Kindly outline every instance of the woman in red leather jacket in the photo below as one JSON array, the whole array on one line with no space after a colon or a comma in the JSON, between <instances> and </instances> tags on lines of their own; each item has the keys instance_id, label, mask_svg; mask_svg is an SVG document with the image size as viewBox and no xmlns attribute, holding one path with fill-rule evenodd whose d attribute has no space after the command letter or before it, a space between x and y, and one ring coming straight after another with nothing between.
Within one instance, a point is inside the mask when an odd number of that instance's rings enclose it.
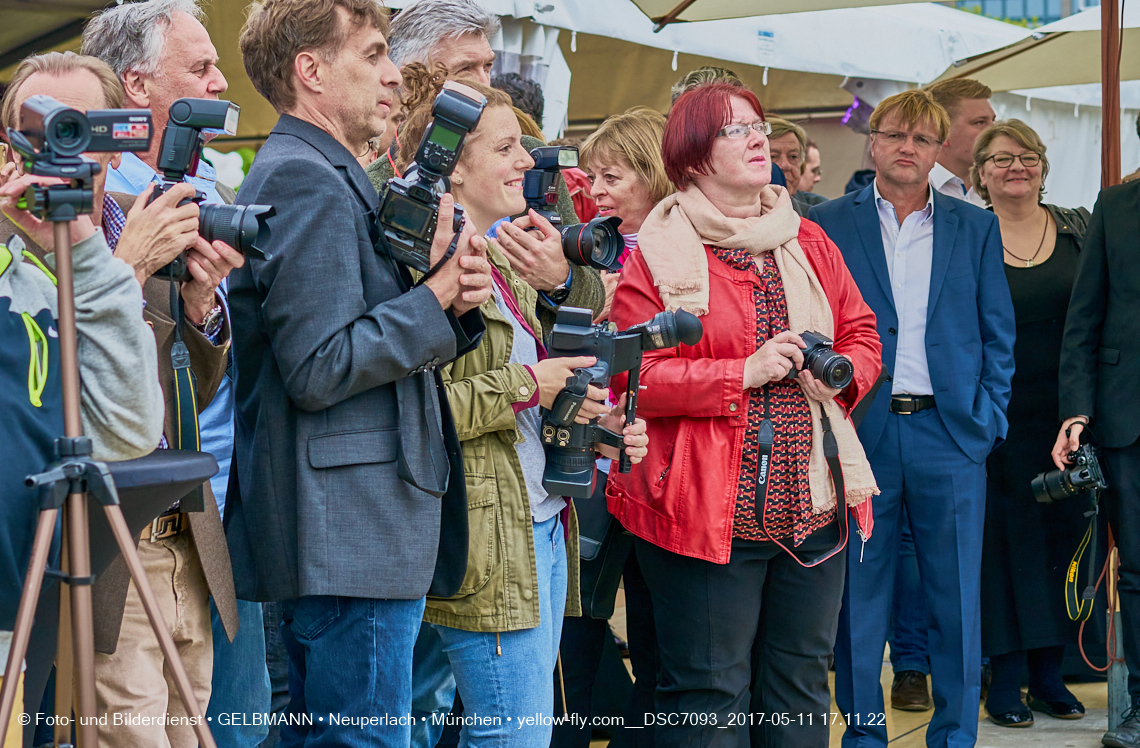
<instances>
[{"instance_id":1,"label":"woman in red leather jacket","mask_svg":"<svg viewBox=\"0 0 1140 748\"><path fill-rule=\"evenodd\" d=\"M785 188L770 185L769 128L756 95L746 88L712 83L684 94L673 107L664 133L663 156L668 175L680 191L662 201L642 224L638 247L627 259L610 318L621 329L648 319L663 309L685 309L699 316L705 331L698 345L646 352L641 370L639 412L648 421L649 455L629 474L610 475L608 508L637 539L637 553L652 596L660 659L655 745L748 746L751 730L757 746L827 746L830 718L827 672L844 586L848 508L859 536L870 533L870 496L879 492L848 415L880 375L881 349L874 320L838 250L817 225L797 217ZM832 388L805 366L803 331L832 338L834 351L850 359L855 376L843 389Z\"/></svg>"}]
</instances>

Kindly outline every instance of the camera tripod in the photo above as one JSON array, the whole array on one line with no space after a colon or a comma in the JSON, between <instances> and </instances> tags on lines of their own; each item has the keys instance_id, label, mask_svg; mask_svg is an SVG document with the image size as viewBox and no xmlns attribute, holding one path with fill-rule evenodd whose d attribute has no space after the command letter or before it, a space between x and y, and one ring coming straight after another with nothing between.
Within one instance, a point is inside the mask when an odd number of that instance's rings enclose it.
<instances>
[{"instance_id":1,"label":"camera tripod","mask_svg":"<svg viewBox=\"0 0 1140 748\"><path fill-rule=\"evenodd\" d=\"M107 464L91 460L91 440L82 434L76 324L69 224L80 214L92 212L91 180L100 167L85 158L77 176L73 166L67 173L56 168L49 156L35 159L31 174L69 178L70 184L30 188L28 209L53 224L58 298L58 326L65 434L56 441L57 461L43 472L24 479L28 488L39 488L40 506L29 565L23 587L0 696L0 725L7 727L14 707L18 678L29 643L37 601L45 573L60 578L60 621L56 665L56 716L53 745L72 745L72 700L75 696L75 732L79 748L98 748L95 687L90 532L86 494L90 493L101 505L188 714L200 716L193 728L202 748L216 748L190 682L137 553L135 542L122 512L117 491ZM64 512L61 572L47 571L47 561L60 511Z\"/></svg>"}]
</instances>

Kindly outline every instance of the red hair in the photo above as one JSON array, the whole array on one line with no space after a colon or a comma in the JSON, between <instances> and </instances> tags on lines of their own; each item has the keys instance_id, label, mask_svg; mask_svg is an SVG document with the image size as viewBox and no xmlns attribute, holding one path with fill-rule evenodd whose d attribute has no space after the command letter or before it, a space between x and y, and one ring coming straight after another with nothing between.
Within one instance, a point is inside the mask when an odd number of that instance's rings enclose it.
<instances>
[{"instance_id":1,"label":"red hair","mask_svg":"<svg viewBox=\"0 0 1140 748\"><path fill-rule=\"evenodd\" d=\"M751 104L763 119L764 112L754 92L742 86L725 83L710 83L690 90L677 99L669 114L663 137L662 155L666 172L671 182L681 190L691 183L693 174L708 175L712 165L711 151L717 132L731 122L731 98L738 97Z\"/></svg>"}]
</instances>

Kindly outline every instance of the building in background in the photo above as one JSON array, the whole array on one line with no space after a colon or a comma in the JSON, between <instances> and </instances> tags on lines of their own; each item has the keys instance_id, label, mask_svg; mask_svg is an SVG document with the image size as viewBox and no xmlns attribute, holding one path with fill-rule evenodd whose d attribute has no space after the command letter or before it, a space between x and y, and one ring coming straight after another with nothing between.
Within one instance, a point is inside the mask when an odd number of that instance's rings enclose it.
<instances>
[{"instance_id":1,"label":"building in background","mask_svg":"<svg viewBox=\"0 0 1140 748\"><path fill-rule=\"evenodd\" d=\"M1016 23L1023 23L1034 28L1100 5L1099 0L951 0L942 4L962 10L976 13L991 18Z\"/></svg>"}]
</instances>

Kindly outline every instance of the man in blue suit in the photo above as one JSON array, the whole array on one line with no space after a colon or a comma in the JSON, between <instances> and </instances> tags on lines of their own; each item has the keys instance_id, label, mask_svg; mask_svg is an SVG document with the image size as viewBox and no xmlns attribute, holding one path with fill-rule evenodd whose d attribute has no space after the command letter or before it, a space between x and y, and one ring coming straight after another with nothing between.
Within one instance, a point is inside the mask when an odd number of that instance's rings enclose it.
<instances>
[{"instance_id":1,"label":"man in blue suit","mask_svg":"<svg viewBox=\"0 0 1140 748\"><path fill-rule=\"evenodd\" d=\"M985 459L1007 431L1006 414L1013 371L1014 313L1002 264L1002 246L997 219L990 213L931 190L928 177L949 130L948 114L923 90L911 90L884 100L871 116L872 156L878 175L869 187L813 208L810 214L837 244L867 303L875 310L884 358L883 384L858 429L882 494L874 499L874 531L872 537L848 555L848 575L835 650L836 700L847 724L844 748L868 748L887 744L881 676L883 650L889 627L902 507L909 513L924 590L932 620L929 643L935 712L927 731L927 746L966 748L976 743L980 689L980 632L979 591L985 492Z\"/></svg>"}]
</instances>

